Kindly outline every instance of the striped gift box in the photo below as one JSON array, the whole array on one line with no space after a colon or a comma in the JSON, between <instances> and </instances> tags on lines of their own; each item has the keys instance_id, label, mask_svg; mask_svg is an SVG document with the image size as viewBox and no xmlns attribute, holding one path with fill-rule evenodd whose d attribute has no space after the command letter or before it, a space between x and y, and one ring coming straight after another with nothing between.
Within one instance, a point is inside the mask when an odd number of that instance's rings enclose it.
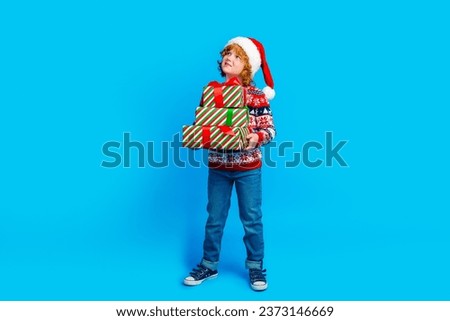
<instances>
[{"instance_id":1,"label":"striped gift box","mask_svg":"<svg viewBox=\"0 0 450 321\"><path fill-rule=\"evenodd\" d=\"M197 107L195 114L195 124L198 125L209 126L213 125L220 126L226 126L243 127L248 126L249 120L249 113L247 107L243 108L223 108L201 107Z\"/></svg>"},{"instance_id":2,"label":"striped gift box","mask_svg":"<svg viewBox=\"0 0 450 321\"><path fill-rule=\"evenodd\" d=\"M235 85L231 86L230 85L218 86L208 85L204 87L202 97L202 107L245 107L244 95L244 91L243 87L239 85Z\"/></svg>"},{"instance_id":3,"label":"striped gift box","mask_svg":"<svg viewBox=\"0 0 450 321\"><path fill-rule=\"evenodd\" d=\"M183 147L187 147L196 149L201 148L219 150L240 150L245 148L247 144L246 136L248 135L249 131L248 127L211 126L184 125L183 128Z\"/></svg>"}]
</instances>

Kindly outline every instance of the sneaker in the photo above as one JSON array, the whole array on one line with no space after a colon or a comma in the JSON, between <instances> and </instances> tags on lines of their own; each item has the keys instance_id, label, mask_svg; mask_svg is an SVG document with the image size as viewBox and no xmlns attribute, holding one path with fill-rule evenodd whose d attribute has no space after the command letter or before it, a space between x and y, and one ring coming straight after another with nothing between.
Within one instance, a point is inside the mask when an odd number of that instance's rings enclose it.
<instances>
[{"instance_id":1,"label":"sneaker","mask_svg":"<svg viewBox=\"0 0 450 321\"><path fill-rule=\"evenodd\" d=\"M266 279L266 273L265 275L266 270L258 269L250 269L249 273L250 281L251 288L256 291L262 291L268 288L268 283Z\"/></svg>"},{"instance_id":2,"label":"sneaker","mask_svg":"<svg viewBox=\"0 0 450 321\"><path fill-rule=\"evenodd\" d=\"M196 269L195 267L192 272L189 273L191 274L184 279L184 284L186 285L193 286L201 284L203 281L216 278L218 275L218 271L216 270L212 270L200 264L198 264Z\"/></svg>"}]
</instances>

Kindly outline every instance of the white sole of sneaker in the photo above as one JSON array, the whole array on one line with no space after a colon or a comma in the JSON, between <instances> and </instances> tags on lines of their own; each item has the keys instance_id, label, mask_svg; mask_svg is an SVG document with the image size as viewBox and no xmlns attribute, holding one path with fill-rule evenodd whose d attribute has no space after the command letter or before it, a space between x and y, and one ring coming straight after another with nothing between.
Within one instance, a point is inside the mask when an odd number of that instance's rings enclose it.
<instances>
[{"instance_id":1,"label":"white sole of sneaker","mask_svg":"<svg viewBox=\"0 0 450 321\"><path fill-rule=\"evenodd\" d=\"M213 279L217 278L218 274L218 273L202 280L190 280L184 279L184 284L190 286L194 286L199 285L203 282L207 280Z\"/></svg>"},{"instance_id":2,"label":"white sole of sneaker","mask_svg":"<svg viewBox=\"0 0 450 321\"><path fill-rule=\"evenodd\" d=\"M267 289L268 285L268 283L261 285L256 285L250 284L252 289L255 291L263 291Z\"/></svg>"}]
</instances>

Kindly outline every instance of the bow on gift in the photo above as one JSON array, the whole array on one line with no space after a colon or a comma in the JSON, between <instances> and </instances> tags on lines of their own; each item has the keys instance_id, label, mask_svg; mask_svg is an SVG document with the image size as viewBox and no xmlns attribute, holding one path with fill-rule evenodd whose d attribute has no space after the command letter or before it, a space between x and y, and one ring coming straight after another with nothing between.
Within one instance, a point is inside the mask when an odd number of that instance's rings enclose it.
<instances>
[{"instance_id":1,"label":"bow on gift","mask_svg":"<svg viewBox=\"0 0 450 321\"><path fill-rule=\"evenodd\" d=\"M211 144L211 126L202 126L202 142L203 148L210 148ZM223 133L227 135L234 136L237 134L232 130L232 128L228 126L214 126L216 127Z\"/></svg>"},{"instance_id":2,"label":"bow on gift","mask_svg":"<svg viewBox=\"0 0 450 321\"><path fill-rule=\"evenodd\" d=\"M212 81L207 85L210 86L214 88L214 98L215 106L219 108L223 107L223 100L222 87L225 86L240 86L241 84L238 78L234 77L223 83L222 84L216 81Z\"/></svg>"}]
</instances>

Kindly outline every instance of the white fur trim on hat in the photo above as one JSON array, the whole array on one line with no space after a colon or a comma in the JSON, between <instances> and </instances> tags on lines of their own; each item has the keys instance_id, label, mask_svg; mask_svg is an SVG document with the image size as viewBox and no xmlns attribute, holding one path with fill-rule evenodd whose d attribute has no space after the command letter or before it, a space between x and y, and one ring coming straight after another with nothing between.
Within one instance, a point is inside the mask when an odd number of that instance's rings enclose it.
<instances>
[{"instance_id":1,"label":"white fur trim on hat","mask_svg":"<svg viewBox=\"0 0 450 321\"><path fill-rule=\"evenodd\" d=\"M266 96L268 100L272 100L275 96L275 90L272 88L268 86L267 86L265 87L264 87L262 91L263 91Z\"/></svg>"},{"instance_id":2,"label":"white fur trim on hat","mask_svg":"<svg viewBox=\"0 0 450 321\"><path fill-rule=\"evenodd\" d=\"M261 65L261 57L257 47L256 46L249 38L243 37L236 37L232 39L225 45L227 46L231 44L236 44L240 46L245 52L249 58L249 62L251 66L252 75L252 79L253 77L259 69Z\"/></svg>"}]
</instances>

